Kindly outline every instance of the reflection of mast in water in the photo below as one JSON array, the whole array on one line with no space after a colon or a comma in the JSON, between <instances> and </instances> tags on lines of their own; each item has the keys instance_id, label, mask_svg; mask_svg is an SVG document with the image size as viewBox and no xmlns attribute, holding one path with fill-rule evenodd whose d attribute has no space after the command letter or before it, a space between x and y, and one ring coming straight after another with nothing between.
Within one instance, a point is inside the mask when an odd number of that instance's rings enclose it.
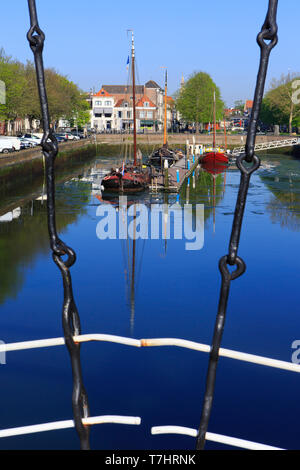
<instances>
[{"instance_id":1,"label":"reflection of mast in water","mask_svg":"<svg viewBox=\"0 0 300 470\"><path fill-rule=\"evenodd\" d=\"M213 181L213 233L215 233L216 219L215 215L216 199L216 181L215 179L216 175L212 175Z\"/></svg>"},{"instance_id":2,"label":"reflection of mast in water","mask_svg":"<svg viewBox=\"0 0 300 470\"><path fill-rule=\"evenodd\" d=\"M130 239L128 231L128 225L127 206L124 201L120 197L120 223L122 223L122 234L121 241L125 267L124 272L125 276L127 304L129 305L130 311L130 334L133 335L135 316L135 303L136 291L138 284L141 269L145 240L143 240L142 250L139 254L136 237L137 219L137 203L133 203L133 218L132 222L133 232ZM140 257L139 264L138 261L138 257Z\"/></svg>"},{"instance_id":3,"label":"reflection of mast in water","mask_svg":"<svg viewBox=\"0 0 300 470\"><path fill-rule=\"evenodd\" d=\"M164 196L164 202L163 221L163 229L164 249L164 254L160 256L162 257L166 257L167 251L168 227L169 212L168 201L168 194L165 193Z\"/></svg>"},{"instance_id":4,"label":"reflection of mast in water","mask_svg":"<svg viewBox=\"0 0 300 470\"><path fill-rule=\"evenodd\" d=\"M130 319L131 334L133 334L134 323L135 315L135 273L136 265L135 267L136 261L136 208L136 204L134 204L134 218L133 222L134 228L132 245L132 256L131 277L130 299L130 310L131 314Z\"/></svg>"},{"instance_id":5,"label":"reflection of mast in water","mask_svg":"<svg viewBox=\"0 0 300 470\"><path fill-rule=\"evenodd\" d=\"M212 202L213 206L213 233L215 233L216 223L216 178L219 174L224 173L224 178L223 195L225 192L226 178L226 174L227 166L223 164L216 164L210 165L208 161L207 163L201 165L204 170L212 176L213 188ZM210 196L209 198L209 203L210 201Z\"/></svg>"}]
</instances>

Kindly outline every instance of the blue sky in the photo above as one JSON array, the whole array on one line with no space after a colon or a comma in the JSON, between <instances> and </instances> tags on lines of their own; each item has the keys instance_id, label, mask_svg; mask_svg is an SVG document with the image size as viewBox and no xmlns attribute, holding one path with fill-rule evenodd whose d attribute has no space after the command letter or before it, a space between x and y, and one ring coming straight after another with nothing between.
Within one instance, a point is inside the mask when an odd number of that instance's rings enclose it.
<instances>
[{"instance_id":1,"label":"blue sky","mask_svg":"<svg viewBox=\"0 0 300 470\"><path fill-rule=\"evenodd\" d=\"M169 94L173 93L179 87L182 73L186 80L193 71L204 71L210 74L218 86L227 105L232 105L236 99L252 99L258 66L259 49L256 43L256 36L263 23L267 9L268 0L186 0L152 0L148 2L133 0L126 2L119 0L112 1L90 0L83 1L73 0L37 0L40 25L46 35L44 54L45 65L55 68L87 91L94 87L99 90L102 83L111 84L127 83L126 63L130 47L126 32L130 28L135 31L139 84L152 79L163 85L163 65L169 69ZM272 53L266 86L273 77L279 78L282 73L300 72L298 61L299 51L298 35L300 12L300 0L279 0L278 22L279 26L279 43ZM29 22L27 0L15 0L1 5L1 15L0 44L8 54L22 61L33 60L26 38Z\"/></svg>"}]
</instances>

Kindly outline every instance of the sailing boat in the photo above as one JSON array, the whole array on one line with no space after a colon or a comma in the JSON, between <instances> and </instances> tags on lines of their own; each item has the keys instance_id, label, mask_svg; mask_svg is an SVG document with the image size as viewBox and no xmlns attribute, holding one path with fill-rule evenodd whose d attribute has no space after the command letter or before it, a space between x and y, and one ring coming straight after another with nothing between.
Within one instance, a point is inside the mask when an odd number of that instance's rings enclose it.
<instances>
[{"instance_id":1,"label":"sailing boat","mask_svg":"<svg viewBox=\"0 0 300 470\"><path fill-rule=\"evenodd\" d=\"M136 117L136 98L135 75L135 54L134 35L132 30L132 45L131 49L132 67L132 79L133 101L133 121L134 133L133 131L134 139L134 160L133 164L125 164L124 161L121 168L112 169L110 173L102 179L102 185L104 190L123 193L128 192L137 192L144 191L148 186L150 182L150 173L148 168L142 168L141 159L141 152L137 150L137 140ZM139 164L137 161L139 156Z\"/></svg>"},{"instance_id":2,"label":"sailing boat","mask_svg":"<svg viewBox=\"0 0 300 470\"><path fill-rule=\"evenodd\" d=\"M202 158L201 160L201 164L209 164L213 166L221 164L227 164L228 162L228 158L223 151L218 150L216 147L216 99L215 90L214 92L214 114L213 121L214 119L213 130L213 147L212 151L206 152Z\"/></svg>"},{"instance_id":3,"label":"sailing boat","mask_svg":"<svg viewBox=\"0 0 300 470\"><path fill-rule=\"evenodd\" d=\"M168 148L167 135L167 81L168 77L166 69L165 78L165 83L164 106L164 141L163 146L156 150L151 154L149 158L149 162L151 165L158 166L164 169L164 161L167 160L168 162L168 167L175 163L174 162L179 160L180 154Z\"/></svg>"}]
</instances>

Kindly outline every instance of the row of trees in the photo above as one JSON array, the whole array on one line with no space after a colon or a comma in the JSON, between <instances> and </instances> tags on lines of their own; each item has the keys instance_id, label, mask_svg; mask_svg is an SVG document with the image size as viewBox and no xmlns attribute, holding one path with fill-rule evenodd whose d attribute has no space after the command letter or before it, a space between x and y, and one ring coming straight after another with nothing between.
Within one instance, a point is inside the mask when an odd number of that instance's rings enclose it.
<instances>
[{"instance_id":1,"label":"row of trees","mask_svg":"<svg viewBox=\"0 0 300 470\"><path fill-rule=\"evenodd\" d=\"M0 50L0 79L5 83L6 91L6 97L5 104L0 104L0 121L14 121L18 118L28 118L31 126L34 120L42 120L36 77L35 68L32 62L28 62L24 64L7 56L3 50ZM49 112L53 126L62 118L71 121L71 125L75 125L82 126L88 122L90 117L89 112L89 105L77 85L64 76L60 74L52 68L48 68L44 70L49 104Z\"/></svg>"},{"instance_id":2,"label":"row of trees","mask_svg":"<svg viewBox=\"0 0 300 470\"><path fill-rule=\"evenodd\" d=\"M287 75L282 75L279 80L273 79L271 82L270 88L263 100L260 118L264 123L273 125L276 124L288 126L289 131L291 134L293 126L300 127L300 101L299 97L300 93L300 78L295 74L289 74Z\"/></svg>"},{"instance_id":3,"label":"row of trees","mask_svg":"<svg viewBox=\"0 0 300 470\"><path fill-rule=\"evenodd\" d=\"M191 76L183 87L174 94L177 109L185 121L194 122L199 127L200 123L204 123L211 122L213 118L213 94L215 91L216 97L216 119L219 120L223 118L224 114L224 104L221 98L220 90L209 75L203 72L197 72L191 75ZM278 80L273 79L269 90L263 99L260 120L267 125L273 125L277 124L287 126L291 134L293 126L300 127L300 76L288 74L282 77ZM244 102L240 101L235 101L235 107L243 112L244 106Z\"/></svg>"}]
</instances>

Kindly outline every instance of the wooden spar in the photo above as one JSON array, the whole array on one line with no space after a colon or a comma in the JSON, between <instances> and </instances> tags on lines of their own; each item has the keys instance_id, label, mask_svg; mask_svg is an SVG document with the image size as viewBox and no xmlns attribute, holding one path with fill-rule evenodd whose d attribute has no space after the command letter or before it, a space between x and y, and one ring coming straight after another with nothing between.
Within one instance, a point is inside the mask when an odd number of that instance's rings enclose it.
<instances>
[{"instance_id":1,"label":"wooden spar","mask_svg":"<svg viewBox=\"0 0 300 470\"><path fill-rule=\"evenodd\" d=\"M214 118L213 127L213 150L217 149L216 148L216 101L215 90L214 92L214 111L213 120Z\"/></svg>"},{"instance_id":2,"label":"wooden spar","mask_svg":"<svg viewBox=\"0 0 300 470\"><path fill-rule=\"evenodd\" d=\"M164 112L164 145L167 145L167 71L166 69L165 78L165 87Z\"/></svg>"},{"instance_id":3,"label":"wooden spar","mask_svg":"<svg viewBox=\"0 0 300 470\"><path fill-rule=\"evenodd\" d=\"M225 115L224 117L224 130L225 146L225 152L227 152L227 135L226 130Z\"/></svg>"},{"instance_id":4,"label":"wooden spar","mask_svg":"<svg viewBox=\"0 0 300 470\"><path fill-rule=\"evenodd\" d=\"M134 164L136 167L137 163L137 149L136 128L136 104L135 75L135 54L134 37L133 30L132 33L132 79L133 99L133 109L134 139Z\"/></svg>"}]
</instances>

